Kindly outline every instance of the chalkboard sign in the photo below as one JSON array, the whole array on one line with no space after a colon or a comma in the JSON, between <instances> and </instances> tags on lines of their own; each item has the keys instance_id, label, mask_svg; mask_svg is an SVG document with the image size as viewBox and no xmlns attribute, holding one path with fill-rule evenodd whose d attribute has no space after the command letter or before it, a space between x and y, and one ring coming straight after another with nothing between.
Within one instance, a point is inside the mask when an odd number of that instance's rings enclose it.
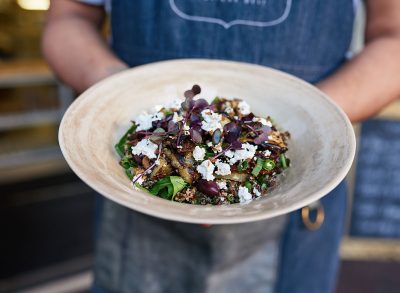
<instances>
[{"instance_id":1,"label":"chalkboard sign","mask_svg":"<svg viewBox=\"0 0 400 293\"><path fill-rule=\"evenodd\" d=\"M375 119L364 122L362 126L356 177L355 193L352 212L351 235L356 236L400 238L400 121L382 120Z\"/></svg>"}]
</instances>

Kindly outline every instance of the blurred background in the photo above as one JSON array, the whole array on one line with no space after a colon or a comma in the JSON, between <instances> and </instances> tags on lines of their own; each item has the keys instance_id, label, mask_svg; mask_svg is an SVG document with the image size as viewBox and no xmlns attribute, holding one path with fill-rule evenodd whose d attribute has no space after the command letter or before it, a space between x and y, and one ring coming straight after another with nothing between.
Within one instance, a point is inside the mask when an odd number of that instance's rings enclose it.
<instances>
[{"instance_id":1,"label":"blurred background","mask_svg":"<svg viewBox=\"0 0 400 293\"><path fill-rule=\"evenodd\" d=\"M95 194L73 174L66 164L58 147L57 138L58 125L64 112L75 96L72 91L57 81L42 58L40 50L40 39L45 13L49 5L49 0L0 0L0 236L0 292L88 292L92 279ZM400 292L400 204L400 102L394 102L375 118L355 126L358 138L358 150L357 159L348 177L350 194L345 238L341 250L341 269L337 289L337 293L378 292ZM364 13L361 9L355 28L353 52L362 49Z\"/></svg>"}]
</instances>

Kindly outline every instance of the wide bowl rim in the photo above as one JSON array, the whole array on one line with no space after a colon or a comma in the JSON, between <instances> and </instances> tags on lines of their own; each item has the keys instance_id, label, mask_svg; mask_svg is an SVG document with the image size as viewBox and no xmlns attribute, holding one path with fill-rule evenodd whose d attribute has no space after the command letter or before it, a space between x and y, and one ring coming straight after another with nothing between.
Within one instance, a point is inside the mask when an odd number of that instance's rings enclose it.
<instances>
[{"instance_id":1,"label":"wide bowl rim","mask_svg":"<svg viewBox=\"0 0 400 293\"><path fill-rule=\"evenodd\" d=\"M117 203L148 215L168 220L197 224L234 224L250 222L262 220L289 213L312 203L318 200L327 194L340 184L350 170L356 151L356 137L351 123L344 111L326 94L314 86L303 80L297 77L279 70L265 66L234 61L230 61L214 59L175 59L141 65L118 73L104 79L92 86L75 99L65 112L61 120L58 133L58 140L61 151L72 171L94 190L109 199ZM291 204L263 214L247 215L238 215L235 217L206 219L172 214L167 211L160 213L149 206L134 206L129 202L120 197L116 197L100 187L90 180L80 169L68 152L64 137L65 126L75 110L79 107L85 97L88 96L100 86L118 79L134 70L136 71L144 68L157 66L170 63L183 64L203 65L207 63L215 65L230 65L239 66L243 68L267 70L279 77L286 79L293 80L302 86L312 91L317 91L320 98L339 114L345 123L347 129L349 149L349 154L347 159L339 171L323 188L304 199ZM219 206L212 206L214 210L220 208ZM173 204L184 205L188 205L175 202ZM241 204L234 204L233 207L237 207ZM209 206L203 206L206 210ZM200 208L202 206L195 206Z\"/></svg>"}]
</instances>

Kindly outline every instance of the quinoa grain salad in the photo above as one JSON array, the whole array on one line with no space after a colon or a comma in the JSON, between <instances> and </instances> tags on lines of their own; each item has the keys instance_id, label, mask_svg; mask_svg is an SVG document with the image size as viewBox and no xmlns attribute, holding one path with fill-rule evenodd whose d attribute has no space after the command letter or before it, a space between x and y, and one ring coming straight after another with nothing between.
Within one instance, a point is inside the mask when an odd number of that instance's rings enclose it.
<instances>
[{"instance_id":1,"label":"quinoa grain salad","mask_svg":"<svg viewBox=\"0 0 400 293\"><path fill-rule=\"evenodd\" d=\"M251 112L250 107L245 101L237 99L230 100L217 97L209 104L205 99L195 98L202 90L197 84L184 93L185 100L177 100L165 106L158 106L156 112L151 114L145 113L135 118L130 128L114 147L121 158L120 163L135 188L143 190L162 198L183 203L207 205L217 205L239 203L247 203L260 196L265 196L268 190L276 186L278 175L290 166L290 161L286 156L289 132L279 132L270 117L257 117Z\"/></svg>"}]
</instances>

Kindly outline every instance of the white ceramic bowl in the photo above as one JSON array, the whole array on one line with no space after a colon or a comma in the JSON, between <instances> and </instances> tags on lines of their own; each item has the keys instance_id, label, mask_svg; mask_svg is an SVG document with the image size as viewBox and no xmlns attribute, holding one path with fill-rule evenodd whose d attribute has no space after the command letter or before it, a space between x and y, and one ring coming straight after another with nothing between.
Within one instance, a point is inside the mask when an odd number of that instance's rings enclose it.
<instances>
[{"instance_id":1,"label":"white ceramic bowl","mask_svg":"<svg viewBox=\"0 0 400 293\"><path fill-rule=\"evenodd\" d=\"M72 104L63 117L59 132L59 142L65 158L72 169L81 179L94 189L115 202L138 211L160 218L193 223L224 224L255 221L281 215L305 206L319 199L328 193L342 181L349 170L355 154L355 137L352 126L343 112L323 93L311 85L295 77L275 70L260 66L234 62L189 59L161 62L138 67L118 74L104 80L87 90ZM203 88L202 96L211 97L218 95L229 98L241 98L247 101L256 115L264 116L271 115L280 126L291 133L288 156L291 160L291 166L281 179L279 187L268 194L247 204L236 204L224 206L206 206L183 204L166 200L132 189L129 180L118 163L119 158L114 149L114 145L128 128L132 119L144 110L149 110L158 104L162 104L177 97L182 97L185 90L190 88L194 84L198 84Z\"/></svg>"}]
</instances>

